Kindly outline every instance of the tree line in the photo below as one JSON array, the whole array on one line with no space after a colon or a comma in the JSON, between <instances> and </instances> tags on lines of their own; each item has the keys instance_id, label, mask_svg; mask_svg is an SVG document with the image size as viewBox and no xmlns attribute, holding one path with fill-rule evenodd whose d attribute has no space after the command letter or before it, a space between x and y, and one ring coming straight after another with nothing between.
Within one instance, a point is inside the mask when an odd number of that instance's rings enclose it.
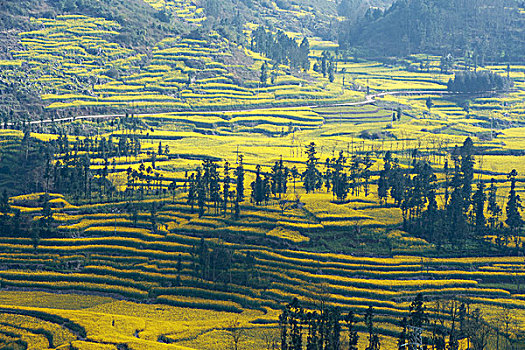
<instances>
[{"instance_id":1,"label":"tree line","mask_svg":"<svg viewBox=\"0 0 525 350\"><path fill-rule=\"evenodd\" d=\"M459 350L461 341L466 341L470 349L481 350L509 346L515 341L511 329L512 318L507 309L503 310L497 321L489 321L479 308L472 308L468 299L445 298L435 299L430 302L426 301L424 295L420 293L415 296L409 307L407 316L397 320L399 329L397 333L397 348L401 350L412 349ZM279 317L280 350L358 350L359 332L366 334L366 350L380 350L382 346L379 335L380 330L377 324L382 319L373 306L369 306L363 315L359 315L352 311L344 314L340 308L317 303L317 307L303 307L298 299L294 298L292 302L284 307ZM388 330L389 335L395 336L395 331Z\"/></svg>"},{"instance_id":2,"label":"tree line","mask_svg":"<svg viewBox=\"0 0 525 350\"><path fill-rule=\"evenodd\" d=\"M507 176L510 186L505 207L506 215L505 226L501 220L503 209L497 198L497 181L492 177L488 190L484 181L480 180L474 183L475 146L469 136L460 147L455 146L451 152L451 163L446 160L443 169L444 179L440 183L433 167L425 160L419 159L417 150L414 151L412 165L408 170L401 168L397 159L388 151L384 158L384 166L379 175L378 184L378 196L383 204L387 203L389 198L393 199L393 204L401 209L403 216L403 226L405 230L436 244L439 248L444 242L463 247L468 240L484 242L486 236L491 234L496 236L496 242L499 246L508 245L512 239L519 247L520 243L519 236L524 222L521 216L522 207L520 195L516 192L517 172L513 169ZM441 198L437 198L439 189L443 192Z\"/></svg>"}]
</instances>

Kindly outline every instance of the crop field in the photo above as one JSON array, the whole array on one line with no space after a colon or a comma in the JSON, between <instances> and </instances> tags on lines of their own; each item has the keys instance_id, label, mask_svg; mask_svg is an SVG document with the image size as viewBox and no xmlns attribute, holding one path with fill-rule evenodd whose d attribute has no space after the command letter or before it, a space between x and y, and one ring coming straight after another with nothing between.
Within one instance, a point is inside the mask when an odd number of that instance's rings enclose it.
<instances>
[{"instance_id":1,"label":"crop field","mask_svg":"<svg viewBox=\"0 0 525 350\"><path fill-rule=\"evenodd\" d=\"M182 110L221 110L242 109L259 106L282 106L306 104L306 99L315 103L331 103L358 100L362 98L362 94L351 91L343 91L335 84L325 81L300 79L277 67L271 71L272 85L260 84L257 79L264 58L246 49L242 49L215 33L208 41L177 37L165 38L152 49L151 57L116 44L114 38L120 34L120 25L114 21L78 15L63 15L53 19L42 18L30 20L34 30L19 33L19 50L12 50L13 61L1 60L3 79L12 81L27 80L27 87L39 92L42 102L47 110L54 111L80 110L88 112L101 111L113 111L152 112ZM200 10L183 2L171 1L164 2L150 1L153 6L167 8L186 20L197 23L205 19ZM28 69L21 77L20 67ZM246 79L241 83L238 74Z\"/></svg>"},{"instance_id":2,"label":"crop field","mask_svg":"<svg viewBox=\"0 0 525 350\"><path fill-rule=\"evenodd\" d=\"M298 181L290 180L285 198L303 203L299 208L282 208L276 199L258 207L247 198L241 204L239 219L209 213L200 217L190 208L184 188L160 196L147 189L145 197L130 200L139 209L134 215L127 211L130 201L117 197L103 203L80 201L52 194L53 215L60 238L40 238L37 245L30 237L0 237L0 277L2 314L1 342L34 348L57 348L66 343L77 349L115 349L125 343L129 349L222 349L232 342L228 324L235 321L244 329L243 344L248 349L267 349L267 342L277 341L277 315L281 306L296 296L312 309L321 294L327 304L362 314L372 304L379 316L377 325L385 348L394 348L398 318L408 313L408 302L421 292L431 299L455 295L477 304L493 316L502 308L509 308L520 321L525 308L522 289L525 265L521 257L458 258L433 256L425 259L418 254L435 251L435 245L398 229L403 220L400 209L381 205L377 196L376 175L383 165L381 150L390 150L399 156L401 165L410 163L409 149L417 148L428 153L427 159L438 168L443 165L444 157L430 152L448 148L470 135L485 153L476 157L476 177L489 176L505 182L508 169L516 168L522 177L525 157L515 153L525 145L520 99L512 100L500 108L502 101L484 98L473 100L469 114L445 94L431 93L423 95L394 95L382 97L374 105L260 109L235 112L177 112L137 115L138 125L134 130L123 128L125 121L73 121L62 126L71 131L80 123L108 139L139 138L143 144L137 155L91 159L92 169L103 169L105 164L112 164L110 179L123 192L128 168L140 171L140 164L152 164L151 153L161 145L170 149L155 159L154 177L160 190L173 180L182 179L206 158L235 164L243 154L248 184L254 179L257 164L266 170L281 157L289 166L305 167L305 145L314 140L321 160L343 151L350 155L369 155L371 163L370 193L351 193L345 203L337 203L330 193L306 193ZM252 256L252 285L219 284L197 277L195 249L205 242L211 246L219 244L237 257ZM11 206L39 218L39 193L10 198ZM153 59L158 67L180 54L180 46L169 40L160 46ZM18 147L23 134L13 130L2 130L2 152ZM201 85L242 96L253 91L220 81ZM365 241L389 247L392 257L368 257ZM128 85L98 84L96 90L122 97L120 87L133 85ZM155 230L151 228L150 203L157 205ZM349 237L360 237L361 246L344 247ZM397 104L403 106L404 117L392 123ZM358 255L327 253L334 250L362 252ZM508 187L501 186L497 194L502 203ZM50 139L43 130L33 136L46 141ZM375 63L358 69L381 71ZM435 102L430 111L424 104L429 96ZM496 133L487 140L491 120ZM70 143L81 139L70 135ZM415 78L414 89L422 88Z\"/></svg>"},{"instance_id":3,"label":"crop field","mask_svg":"<svg viewBox=\"0 0 525 350\"><path fill-rule=\"evenodd\" d=\"M331 307L357 315L358 349L367 348L369 329L365 315L371 305L382 349L397 350L402 318L412 315L411 302L423 294L429 323L422 336L431 338L430 324L452 329L455 321L441 303L453 300L481 310L486 322L507 329L499 335L510 343L525 339L525 230L508 228L510 193L525 196L525 65L496 63L476 66L479 71L509 77L514 84L508 90L466 94L449 92L449 80L472 68L465 58L457 58L452 68L443 69L443 57L413 54L398 60L364 60L306 29L314 20L328 27L343 25L335 14L321 15L317 3L272 1L248 3L260 14L259 23L240 20L234 32L227 32L219 7L213 15L213 1L144 0L164 22L184 26L144 49L122 44L126 32L119 21L77 14L33 16L24 31L16 33L17 42L0 58L0 87L21 83L36 94L41 114L40 121L13 107L10 113L2 113L10 102L0 88L0 188L7 194L0 193L0 349L112 350L133 349L275 350L281 348L280 317L283 307L297 298L306 312ZM469 194L481 187L495 204L499 211L483 206L475 212L473 199L464 215L470 228L481 214L485 230L474 231L463 241L437 239L451 233L442 228L431 230L432 220L424 222L423 234L414 234L413 217L430 211L429 197L407 209L409 190L394 198L394 182L419 180L416 165L424 163L434 171L419 187L432 186L433 209L448 213L452 188L466 178L468 163L461 144L472 139L472 182ZM262 22L272 26L268 34L276 48L278 35L294 41L292 55L271 59L250 40ZM305 66L290 64L299 55L303 38L309 39ZM308 171L312 166L312 142L319 178L308 188ZM336 171L345 173L346 193L336 193ZM348 349L348 324L342 326L343 348ZM406 176L383 179L391 168ZM468 350L463 336L457 349ZM492 335L486 349L497 348ZM388 180L386 197L379 189ZM27 174L34 181L20 184Z\"/></svg>"}]
</instances>

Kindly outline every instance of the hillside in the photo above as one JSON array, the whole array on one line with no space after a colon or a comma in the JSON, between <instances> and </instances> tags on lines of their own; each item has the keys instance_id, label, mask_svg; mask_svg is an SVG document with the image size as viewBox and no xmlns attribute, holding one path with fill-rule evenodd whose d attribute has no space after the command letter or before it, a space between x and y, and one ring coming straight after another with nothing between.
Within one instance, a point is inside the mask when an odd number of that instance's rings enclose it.
<instances>
[{"instance_id":1,"label":"hillside","mask_svg":"<svg viewBox=\"0 0 525 350\"><path fill-rule=\"evenodd\" d=\"M441 0L162 0L21 0L0 2L0 91L0 350L378 350L419 349L480 350L525 348L525 224L522 199L525 195L525 64L522 53L523 7L519 2Z\"/></svg>"},{"instance_id":2,"label":"hillside","mask_svg":"<svg viewBox=\"0 0 525 350\"><path fill-rule=\"evenodd\" d=\"M36 4L26 1L20 7L9 3L2 10L4 14L3 31L9 34L3 45L4 59L0 61L2 94L0 113L11 122L39 118L59 118L73 114L141 113L145 112L202 109L232 109L241 106L275 106L301 104L306 97L330 101L346 101L355 99L355 94L341 92L325 80L293 66L289 60L290 56L276 64L268 66L266 58L250 50L250 32L260 24L264 23L274 30L302 30L293 23L300 18L316 19L321 22L324 15L309 14L313 7L296 5L281 9L274 4L258 5L235 12L226 1L216 8L207 3L205 8L183 2L87 2L81 6L73 2L45 2ZM303 35L296 32L281 32L286 46L297 46ZM237 14L230 19L222 13ZM279 50L288 50L280 44ZM261 72L265 68L264 82ZM265 16L253 16L264 12ZM247 22L251 18L256 22Z\"/></svg>"},{"instance_id":3,"label":"hillside","mask_svg":"<svg viewBox=\"0 0 525 350\"><path fill-rule=\"evenodd\" d=\"M150 47L169 34L176 34L187 29L175 19L172 23L165 21L156 10L141 0L122 0L100 1L94 0L72 1L59 1L47 0L43 1L23 0L16 2L3 0L0 4L0 30L8 35L10 48L16 45L17 40L15 35L20 32L36 29L29 18L54 18L58 15L83 15L93 17L101 17L111 21L115 21L120 25L121 30L115 41L124 46L142 50ZM2 54L6 54L8 47L3 47Z\"/></svg>"},{"instance_id":4,"label":"hillside","mask_svg":"<svg viewBox=\"0 0 525 350\"><path fill-rule=\"evenodd\" d=\"M454 0L438 1L416 0L400 0L384 11L376 11L372 15L341 28L340 44L345 47L361 46L373 54L402 56L414 53L425 53L442 55L451 54L456 57L469 56L473 62L482 65L485 60L508 62L522 62L525 49L524 35L525 21L525 14L522 1L496 1L480 0L472 1Z\"/></svg>"}]
</instances>

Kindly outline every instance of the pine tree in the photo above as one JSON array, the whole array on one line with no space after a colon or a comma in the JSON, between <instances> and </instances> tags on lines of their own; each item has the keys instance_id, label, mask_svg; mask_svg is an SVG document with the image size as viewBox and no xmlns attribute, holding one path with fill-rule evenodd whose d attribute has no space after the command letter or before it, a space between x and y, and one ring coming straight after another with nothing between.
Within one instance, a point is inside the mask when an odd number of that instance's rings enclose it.
<instances>
[{"instance_id":1,"label":"pine tree","mask_svg":"<svg viewBox=\"0 0 525 350\"><path fill-rule=\"evenodd\" d=\"M381 204L386 204L388 196L388 181L387 179L385 170L381 170L379 175L378 182L378 195L380 203Z\"/></svg>"},{"instance_id":2,"label":"pine tree","mask_svg":"<svg viewBox=\"0 0 525 350\"><path fill-rule=\"evenodd\" d=\"M187 200L187 204L191 206L191 212L193 215L194 211L194 206L197 196L197 182L195 176L196 175L192 173L189 178L188 180L189 182Z\"/></svg>"},{"instance_id":3,"label":"pine tree","mask_svg":"<svg viewBox=\"0 0 525 350\"><path fill-rule=\"evenodd\" d=\"M389 183L391 187L390 194L394 201L397 206L400 206L403 200L406 191L407 183L407 179L404 175L402 170L397 163L394 163L391 174L389 178Z\"/></svg>"},{"instance_id":4,"label":"pine tree","mask_svg":"<svg viewBox=\"0 0 525 350\"><path fill-rule=\"evenodd\" d=\"M40 220L39 218L38 223L38 231L35 231L39 238L45 238L50 236L52 232L52 223L54 222L53 213L51 206L49 194L45 193L41 198L42 202L43 202L42 207Z\"/></svg>"},{"instance_id":5,"label":"pine tree","mask_svg":"<svg viewBox=\"0 0 525 350\"><path fill-rule=\"evenodd\" d=\"M289 350L288 345L288 335L289 337L288 330L289 316L289 312L288 308L285 307L283 311L279 316L279 324L280 334L281 346L281 350Z\"/></svg>"},{"instance_id":6,"label":"pine tree","mask_svg":"<svg viewBox=\"0 0 525 350\"><path fill-rule=\"evenodd\" d=\"M244 197L244 176L243 159L243 155L239 155L239 158L238 165L235 171L236 181L236 188L235 207L235 211L234 216L237 220L240 216L240 203L243 201Z\"/></svg>"},{"instance_id":7,"label":"pine tree","mask_svg":"<svg viewBox=\"0 0 525 350\"><path fill-rule=\"evenodd\" d=\"M315 148L315 143L311 142L306 148L306 152L308 158L306 162L306 169L302 175L305 189L307 193L313 192L320 187L320 183L322 184L319 170L317 168L317 163L318 159L316 156L317 152Z\"/></svg>"},{"instance_id":8,"label":"pine tree","mask_svg":"<svg viewBox=\"0 0 525 350\"><path fill-rule=\"evenodd\" d=\"M426 312L426 308L424 305L424 298L422 293L418 293L413 301L409 307L409 324L414 327L422 328L428 321L428 317Z\"/></svg>"},{"instance_id":9,"label":"pine tree","mask_svg":"<svg viewBox=\"0 0 525 350\"><path fill-rule=\"evenodd\" d=\"M150 208L150 218L151 230L153 233L157 233L157 228L158 230L157 223L157 204L156 202L152 202Z\"/></svg>"},{"instance_id":10,"label":"pine tree","mask_svg":"<svg viewBox=\"0 0 525 350\"><path fill-rule=\"evenodd\" d=\"M491 231L501 232L498 229L499 223L499 219L502 213L502 210L500 206L497 201L497 193L496 180L492 177L488 196L487 205L487 209L490 214L488 220ZM500 235L498 235L498 242L502 241Z\"/></svg>"},{"instance_id":11,"label":"pine tree","mask_svg":"<svg viewBox=\"0 0 525 350\"><path fill-rule=\"evenodd\" d=\"M297 167L294 165L291 170L290 173L290 175L292 178L293 179L294 193L296 192L296 178L300 177Z\"/></svg>"},{"instance_id":12,"label":"pine tree","mask_svg":"<svg viewBox=\"0 0 525 350\"><path fill-rule=\"evenodd\" d=\"M474 146L471 138L467 137L462 146L460 150L461 158L462 188L462 193L464 204L464 212L467 212L471 202L472 187L474 172Z\"/></svg>"},{"instance_id":13,"label":"pine tree","mask_svg":"<svg viewBox=\"0 0 525 350\"><path fill-rule=\"evenodd\" d=\"M520 212L523 207L521 203L521 198L516 192L516 178L518 174L516 170L514 169L509 173L508 177L511 183L506 209L507 218L505 222L509 228L510 232L510 235L516 237L516 242L518 242L520 230L523 224L523 220Z\"/></svg>"},{"instance_id":14,"label":"pine tree","mask_svg":"<svg viewBox=\"0 0 525 350\"><path fill-rule=\"evenodd\" d=\"M221 202L220 191L220 178L218 170L218 167L216 163L210 160L209 179L209 196L210 200L214 203L215 212L217 215L220 200Z\"/></svg>"},{"instance_id":15,"label":"pine tree","mask_svg":"<svg viewBox=\"0 0 525 350\"><path fill-rule=\"evenodd\" d=\"M486 222L485 213L484 215L485 207L486 195L484 191L485 187L484 182L480 181L477 186L477 190L473 196L473 200L475 220L474 224L476 232L478 236L483 237L485 229Z\"/></svg>"},{"instance_id":16,"label":"pine tree","mask_svg":"<svg viewBox=\"0 0 525 350\"><path fill-rule=\"evenodd\" d=\"M305 69L304 70L304 71L308 71L310 67L310 63L308 57L309 57L310 49L309 41L308 41L307 37L304 37L299 47L300 48L301 58L301 68Z\"/></svg>"},{"instance_id":17,"label":"pine tree","mask_svg":"<svg viewBox=\"0 0 525 350\"><path fill-rule=\"evenodd\" d=\"M0 197L0 213L5 214L9 213L10 209L9 201L9 197L7 193L6 189L4 189L1 196Z\"/></svg>"},{"instance_id":18,"label":"pine tree","mask_svg":"<svg viewBox=\"0 0 525 350\"><path fill-rule=\"evenodd\" d=\"M206 188L202 173L200 166L197 170L195 181L196 187L196 194L198 207L199 211L198 210L199 218L203 216L205 211L206 195Z\"/></svg>"},{"instance_id":19,"label":"pine tree","mask_svg":"<svg viewBox=\"0 0 525 350\"><path fill-rule=\"evenodd\" d=\"M367 348L367 350L379 350L380 346L378 335L376 333L374 326L373 319L374 315L374 311L372 306L369 306L369 307L366 312L365 317L365 322L369 335L369 344Z\"/></svg>"},{"instance_id":20,"label":"pine tree","mask_svg":"<svg viewBox=\"0 0 525 350\"><path fill-rule=\"evenodd\" d=\"M229 173L230 170L228 161L226 161L224 165L224 172L223 170L224 175L223 182L223 192L222 205L223 215L226 216L227 208L228 204L228 200L230 193L230 183L231 179Z\"/></svg>"},{"instance_id":21,"label":"pine tree","mask_svg":"<svg viewBox=\"0 0 525 350\"><path fill-rule=\"evenodd\" d=\"M434 106L434 104L431 97L427 97L426 102L426 107L428 108L429 112L433 106Z\"/></svg>"},{"instance_id":22,"label":"pine tree","mask_svg":"<svg viewBox=\"0 0 525 350\"><path fill-rule=\"evenodd\" d=\"M333 186L333 192L336 197L339 201L344 201L348 195L349 187L348 179L347 175L344 171L344 167L346 162L346 158L344 156L343 151L340 151L339 156L335 161L333 167L333 171L331 175Z\"/></svg>"},{"instance_id":23,"label":"pine tree","mask_svg":"<svg viewBox=\"0 0 525 350\"><path fill-rule=\"evenodd\" d=\"M334 75L335 68L334 63L331 61L328 66L328 78L330 82L334 82L335 78L335 73Z\"/></svg>"},{"instance_id":24,"label":"pine tree","mask_svg":"<svg viewBox=\"0 0 525 350\"><path fill-rule=\"evenodd\" d=\"M264 86L267 84L268 76L268 66L266 62L264 62L261 67L260 77L260 81L263 86Z\"/></svg>"},{"instance_id":25,"label":"pine tree","mask_svg":"<svg viewBox=\"0 0 525 350\"><path fill-rule=\"evenodd\" d=\"M400 350L406 350L407 348L408 339L407 328L407 321L406 317L403 317L401 325L402 329L398 336L398 342L397 340L398 348Z\"/></svg>"},{"instance_id":26,"label":"pine tree","mask_svg":"<svg viewBox=\"0 0 525 350\"><path fill-rule=\"evenodd\" d=\"M345 318L345 321L347 325L348 329L348 343L349 345L348 350L358 350L358 343L359 337L358 332L355 326L356 322L356 319L354 314L351 310Z\"/></svg>"},{"instance_id":27,"label":"pine tree","mask_svg":"<svg viewBox=\"0 0 525 350\"><path fill-rule=\"evenodd\" d=\"M252 193L252 199L255 203L256 205L260 205L265 199L266 194L265 191L265 185L263 180L261 176L261 166L257 164L256 169L256 176L255 180L251 183Z\"/></svg>"}]
</instances>

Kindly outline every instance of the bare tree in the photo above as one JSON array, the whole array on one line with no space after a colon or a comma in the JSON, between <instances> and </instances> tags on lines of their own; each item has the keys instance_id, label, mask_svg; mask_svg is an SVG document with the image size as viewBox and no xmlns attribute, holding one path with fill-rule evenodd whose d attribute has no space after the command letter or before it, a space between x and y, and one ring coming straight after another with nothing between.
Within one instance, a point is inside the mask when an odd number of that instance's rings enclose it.
<instances>
[{"instance_id":1,"label":"bare tree","mask_svg":"<svg viewBox=\"0 0 525 350\"><path fill-rule=\"evenodd\" d=\"M512 310L507 306L503 306L500 313L498 313L497 320L497 324L501 326L506 341L504 349L509 349L514 317ZM499 346L499 338L498 340L498 348ZM499 331L498 334L499 336Z\"/></svg>"},{"instance_id":2,"label":"bare tree","mask_svg":"<svg viewBox=\"0 0 525 350\"><path fill-rule=\"evenodd\" d=\"M229 322L225 330L226 330L231 338L232 349L235 350L239 350L239 346L242 340L245 338L246 334L245 329L241 327L241 323L237 317Z\"/></svg>"},{"instance_id":3,"label":"bare tree","mask_svg":"<svg viewBox=\"0 0 525 350\"><path fill-rule=\"evenodd\" d=\"M490 335L492 331L491 327L489 326L484 318L482 313L479 309L475 309L468 317L468 323L466 332L470 340L473 350L484 350L487 348Z\"/></svg>"},{"instance_id":4,"label":"bare tree","mask_svg":"<svg viewBox=\"0 0 525 350\"><path fill-rule=\"evenodd\" d=\"M276 330L272 328L264 328L260 333L265 345L265 349L268 350L277 350L279 346L278 347L279 338Z\"/></svg>"}]
</instances>

